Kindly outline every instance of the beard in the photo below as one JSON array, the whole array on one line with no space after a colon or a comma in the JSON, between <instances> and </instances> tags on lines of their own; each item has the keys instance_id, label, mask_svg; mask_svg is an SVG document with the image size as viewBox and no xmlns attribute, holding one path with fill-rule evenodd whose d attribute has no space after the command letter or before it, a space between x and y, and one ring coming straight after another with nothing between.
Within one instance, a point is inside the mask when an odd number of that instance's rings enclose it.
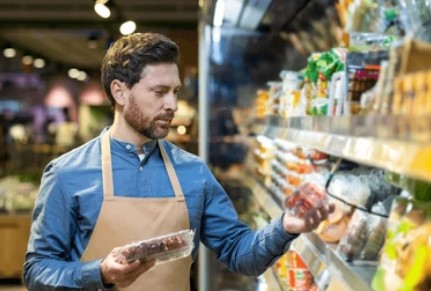
<instances>
[{"instance_id":1,"label":"beard","mask_svg":"<svg viewBox=\"0 0 431 291\"><path fill-rule=\"evenodd\" d=\"M150 119L149 117L145 117L141 111L139 107L134 101L133 96L130 100L130 106L128 110L125 110L124 115L126 121L132 129L146 137L152 139L158 139L163 138L167 136L169 132L169 125L174 116L174 112L168 112L163 114L159 114ZM157 122L158 120L165 121L169 121L168 124L158 125Z\"/></svg>"}]
</instances>

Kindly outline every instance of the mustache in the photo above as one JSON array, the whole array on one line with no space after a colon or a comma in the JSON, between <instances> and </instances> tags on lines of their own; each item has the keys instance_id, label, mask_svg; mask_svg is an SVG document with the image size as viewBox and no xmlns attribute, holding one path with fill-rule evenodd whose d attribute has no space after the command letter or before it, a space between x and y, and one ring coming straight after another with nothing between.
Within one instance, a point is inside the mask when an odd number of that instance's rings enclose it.
<instances>
[{"instance_id":1,"label":"mustache","mask_svg":"<svg viewBox=\"0 0 431 291\"><path fill-rule=\"evenodd\" d=\"M175 115L174 112L165 112L167 113L163 113L156 116L156 119L166 120L169 121L173 119Z\"/></svg>"}]
</instances>

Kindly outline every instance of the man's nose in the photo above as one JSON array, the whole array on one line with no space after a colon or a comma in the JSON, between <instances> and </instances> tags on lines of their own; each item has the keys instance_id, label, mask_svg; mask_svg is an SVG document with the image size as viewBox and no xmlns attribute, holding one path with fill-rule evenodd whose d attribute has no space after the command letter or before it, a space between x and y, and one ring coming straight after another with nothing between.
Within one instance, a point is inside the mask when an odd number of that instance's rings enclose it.
<instances>
[{"instance_id":1,"label":"man's nose","mask_svg":"<svg viewBox=\"0 0 431 291\"><path fill-rule=\"evenodd\" d=\"M172 93L167 94L165 101L165 107L166 109L171 110L175 112L178 110L177 101L177 97L176 93L172 92Z\"/></svg>"}]
</instances>

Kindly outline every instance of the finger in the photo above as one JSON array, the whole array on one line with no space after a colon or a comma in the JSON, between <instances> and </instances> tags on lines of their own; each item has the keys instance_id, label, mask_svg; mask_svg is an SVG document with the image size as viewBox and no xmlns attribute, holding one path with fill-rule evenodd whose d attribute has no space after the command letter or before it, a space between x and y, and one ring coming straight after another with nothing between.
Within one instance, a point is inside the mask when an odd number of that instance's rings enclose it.
<instances>
[{"instance_id":1,"label":"finger","mask_svg":"<svg viewBox=\"0 0 431 291\"><path fill-rule=\"evenodd\" d=\"M133 270L128 273L123 274L123 275L121 279L117 285L122 288L127 287L137 280L140 276L154 266L155 262L156 261L152 260L150 261L135 261L139 263L139 267Z\"/></svg>"},{"instance_id":2,"label":"finger","mask_svg":"<svg viewBox=\"0 0 431 291\"><path fill-rule=\"evenodd\" d=\"M310 212L310 213L306 220L307 227L309 231L314 230L319 225L322 220L321 213L318 209L313 210L315 211Z\"/></svg>"},{"instance_id":3,"label":"finger","mask_svg":"<svg viewBox=\"0 0 431 291\"><path fill-rule=\"evenodd\" d=\"M117 284L118 284L128 279L128 274L138 269L139 269L140 263L139 261L134 261L129 263L123 264L115 262L111 265L111 267L109 271L109 278L112 283Z\"/></svg>"},{"instance_id":4,"label":"finger","mask_svg":"<svg viewBox=\"0 0 431 291\"><path fill-rule=\"evenodd\" d=\"M147 271L155 265L155 261L153 260L149 261L144 261L140 262L140 264L139 268L136 269L126 275L131 278L136 278L138 277Z\"/></svg>"},{"instance_id":5,"label":"finger","mask_svg":"<svg viewBox=\"0 0 431 291\"><path fill-rule=\"evenodd\" d=\"M320 221L321 221L325 220L328 216L329 215L328 210L329 210L327 206L323 206L318 209L318 210Z\"/></svg>"}]
</instances>

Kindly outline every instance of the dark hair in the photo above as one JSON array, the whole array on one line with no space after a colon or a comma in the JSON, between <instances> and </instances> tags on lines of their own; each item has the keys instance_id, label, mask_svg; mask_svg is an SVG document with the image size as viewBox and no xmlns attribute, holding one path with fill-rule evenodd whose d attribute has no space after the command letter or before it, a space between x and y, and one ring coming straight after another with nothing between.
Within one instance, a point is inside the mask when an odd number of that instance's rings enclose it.
<instances>
[{"instance_id":1,"label":"dark hair","mask_svg":"<svg viewBox=\"0 0 431 291\"><path fill-rule=\"evenodd\" d=\"M110 47L103 58L101 70L101 81L105 91L112 105L115 106L115 100L112 95L110 89L111 82L116 79L126 84L130 88L140 80L143 69L149 64L170 63L178 64L179 58L179 48L175 43L165 36L155 33L135 33L120 38Z\"/></svg>"}]
</instances>

